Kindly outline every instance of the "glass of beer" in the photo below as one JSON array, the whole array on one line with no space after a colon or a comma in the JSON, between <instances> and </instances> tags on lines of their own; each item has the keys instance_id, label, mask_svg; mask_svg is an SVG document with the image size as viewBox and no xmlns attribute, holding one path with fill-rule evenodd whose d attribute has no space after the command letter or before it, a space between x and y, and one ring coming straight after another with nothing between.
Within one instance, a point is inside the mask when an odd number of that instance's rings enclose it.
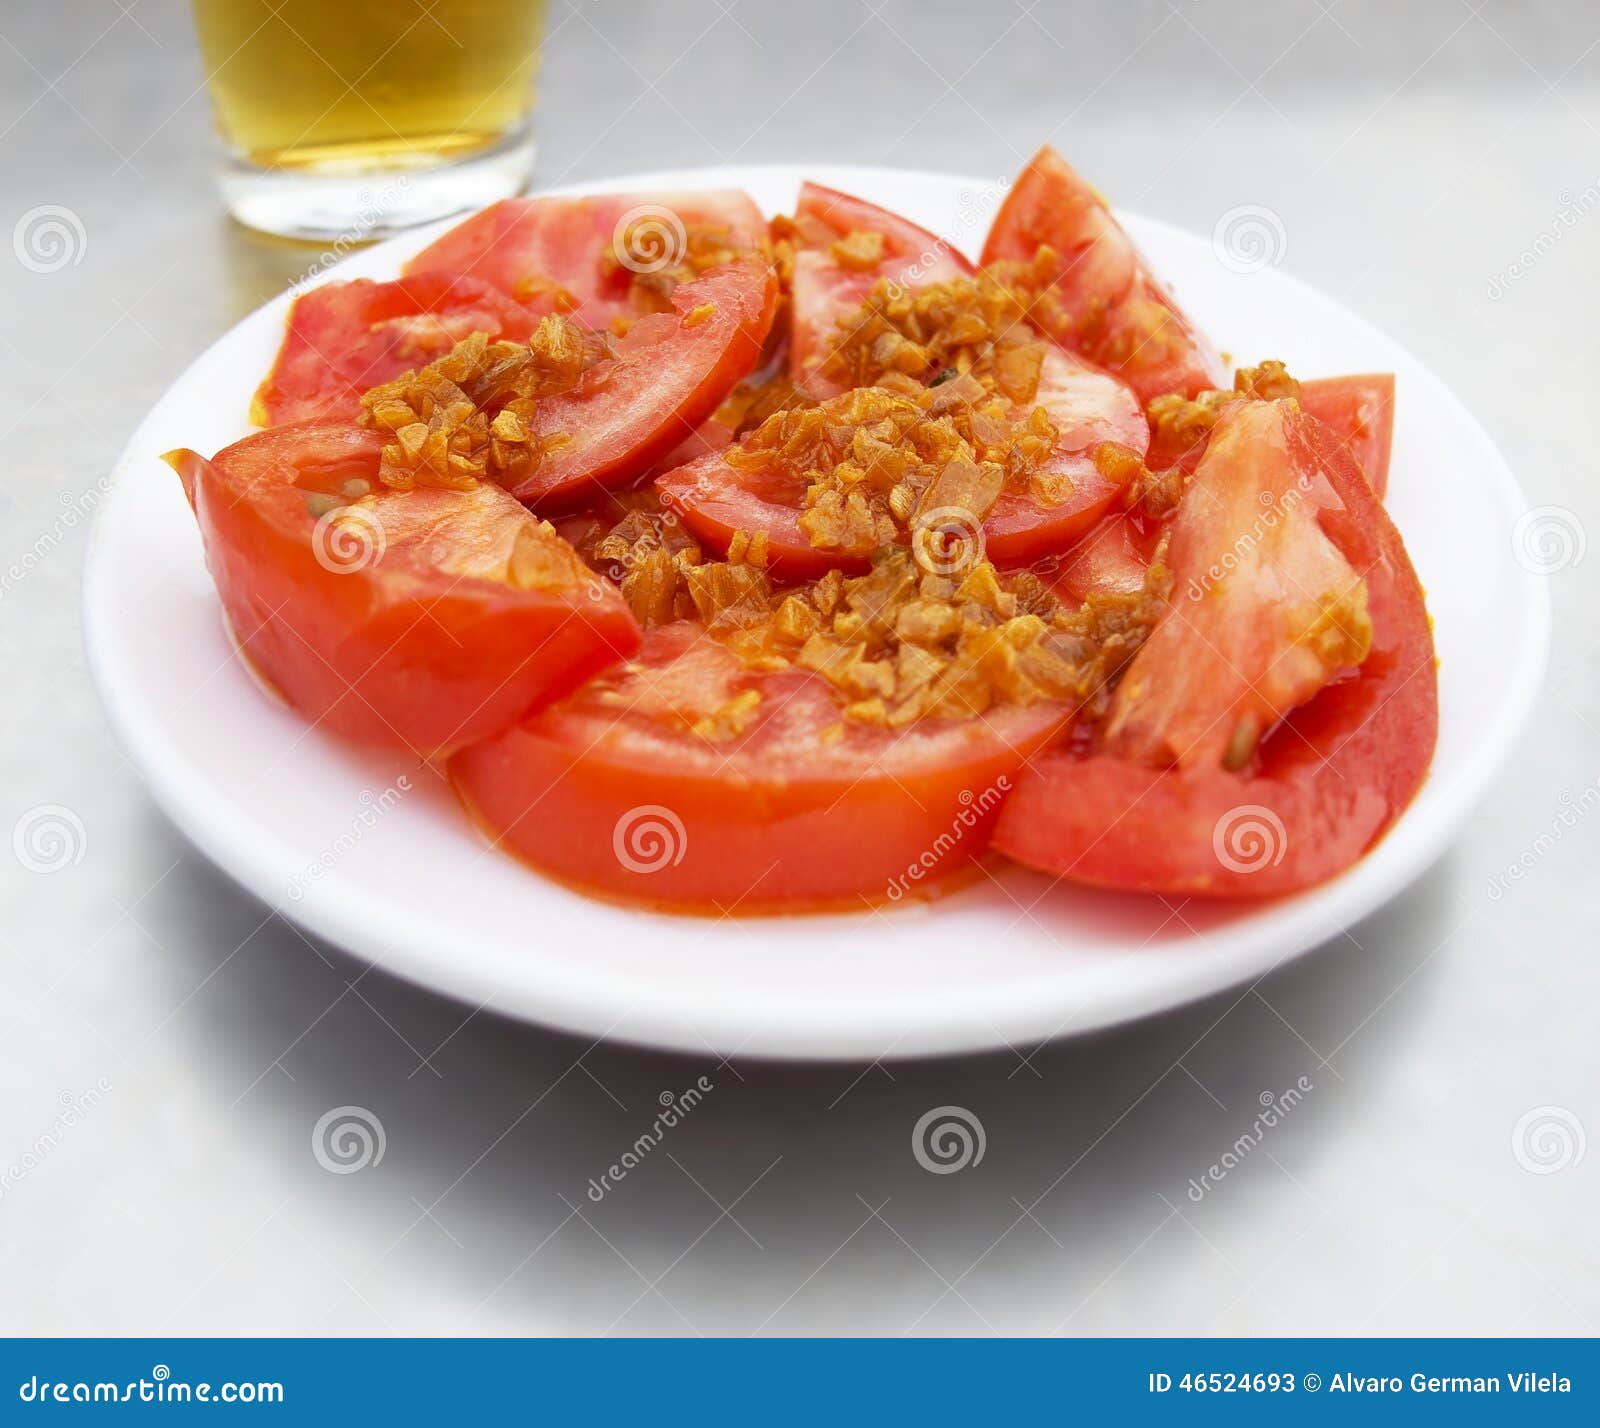
<instances>
[{"instance_id":1,"label":"glass of beer","mask_svg":"<svg viewBox=\"0 0 1600 1428\"><path fill-rule=\"evenodd\" d=\"M531 112L545 16L545 0L193 0L198 38L223 153L222 192L231 215L252 228L297 239L362 241L518 193L528 179L534 151Z\"/></svg>"}]
</instances>

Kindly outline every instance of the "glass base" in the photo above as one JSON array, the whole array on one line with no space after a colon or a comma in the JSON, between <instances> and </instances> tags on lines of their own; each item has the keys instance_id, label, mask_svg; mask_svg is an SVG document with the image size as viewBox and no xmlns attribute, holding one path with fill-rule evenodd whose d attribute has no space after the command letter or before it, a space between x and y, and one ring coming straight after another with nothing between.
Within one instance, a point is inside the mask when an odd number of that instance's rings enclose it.
<instances>
[{"instance_id":1,"label":"glass base","mask_svg":"<svg viewBox=\"0 0 1600 1428\"><path fill-rule=\"evenodd\" d=\"M365 172L263 169L235 157L224 157L219 183L230 216L251 229L296 240L353 244L378 240L414 226L475 209L521 192L530 177L535 147L530 133L523 131L476 155L433 166Z\"/></svg>"}]
</instances>

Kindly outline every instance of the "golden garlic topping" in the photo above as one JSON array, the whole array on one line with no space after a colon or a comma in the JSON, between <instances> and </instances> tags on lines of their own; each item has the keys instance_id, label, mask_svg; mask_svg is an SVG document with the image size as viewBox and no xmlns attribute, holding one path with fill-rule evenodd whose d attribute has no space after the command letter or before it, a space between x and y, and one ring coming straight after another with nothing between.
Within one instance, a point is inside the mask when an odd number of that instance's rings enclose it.
<instances>
[{"instance_id":1,"label":"golden garlic topping","mask_svg":"<svg viewBox=\"0 0 1600 1428\"><path fill-rule=\"evenodd\" d=\"M544 318L527 344L489 340L484 333L474 334L431 363L367 391L362 398L361 424L392 435L382 454L379 478L394 490L422 484L468 490L477 480L516 481L525 476L564 439L556 434L538 434L533 418L539 398L573 388L586 370L609 353L609 340L602 335L586 334L566 318L554 315Z\"/></svg>"}]
</instances>

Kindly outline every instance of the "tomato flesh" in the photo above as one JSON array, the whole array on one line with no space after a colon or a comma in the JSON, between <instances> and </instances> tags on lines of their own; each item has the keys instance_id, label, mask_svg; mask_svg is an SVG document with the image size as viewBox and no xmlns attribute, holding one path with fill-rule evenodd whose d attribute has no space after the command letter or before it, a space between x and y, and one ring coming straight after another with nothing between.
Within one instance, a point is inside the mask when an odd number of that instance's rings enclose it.
<instances>
[{"instance_id":1,"label":"tomato flesh","mask_svg":"<svg viewBox=\"0 0 1600 1428\"><path fill-rule=\"evenodd\" d=\"M927 720L895 732L851 723L819 677L798 669L753 673L691 621L650 630L635 661L495 738L462 751L449 764L460 797L495 843L558 878L606 894L683 910L748 912L858 906L926 893L971 867L984 848L1002 797L1024 762L1065 724L1071 713L1059 705L992 709L984 718L954 722ZM708 740L690 727L745 690L762 693L753 721L732 739Z\"/></svg>"},{"instance_id":2,"label":"tomato flesh","mask_svg":"<svg viewBox=\"0 0 1600 1428\"><path fill-rule=\"evenodd\" d=\"M209 461L188 450L171 453L199 522L208 561L233 637L250 664L298 711L331 733L428 757L494 734L543 702L563 694L636 648L641 633L617 591L600 578L576 571L569 582L527 589L507 578L517 541L564 542L537 533L537 523L513 497L489 482L464 492L422 486L407 492L387 491L376 480L384 437L343 422L274 427L226 448ZM365 481L374 491L318 520L307 501L351 481Z\"/></svg>"},{"instance_id":3,"label":"tomato flesh","mask_svg":"<svg viewBox=\"0 0 1600 1428\"><path fill-rule=\"evenodd\" d=\"M1068 601L1080 603L1092 596L1133 595L1143 589L1149 564L1151 539L1125 512L1117 511L1106 516L1060 560L1050 578L1051 588Z\"/></svg>"},{"instance_id":4,"label":"tomato flesh","mask_svg":"<svg viewBox=\"0 0 1600 1428\"><path fill-rule=\"evenodd\" d=\"M792 286L792 332L789 356L791 380L818 398L835 394L843 388L815 370L828 355L839 322L860 307L878 281L886 279L904 287L917 287L973 274L972 264L947 241L895 213L857 197L808 182L802 185L796 207L797 218L812 220L840 239L854 232L880 233L884 239L884 260L868 270L843 266L824 246L805 250L795 256Z\"/></svg>"},{"instance_id":5,"label":"tomato flesh","mask_svg":"<svg viewBox=\"0 0 1600 1428\"><path fill-rule=\"evenodd\" d=\"M1393 435L1395 379L1392 373L1337 376L1301 382L1300 401L1305 410L1322 422L1350 454L1380 500L1386 495Z\"/></svg>"},{"instance_id":6,"label":"tomato flesh","mask_svg":"<svg viewBox=\"0 0 1600 1428\"><path fill-rule=\"evenodd\" d=\"M980 261L985 266L998 261L1033 262L1041 246L1048 245L1059 257L1059 272L1049 293L1054 300L1037 304L1032 316L1057 340L1125 380L1146 404L1154 397L1179 390L1187 396L1222 385L1223 369L1219 357L1180 309L1096 192L1049 145L1039 151L1011 186L990 230Z\"/></svg>"},{"instance_id":7,"label":"tomato flesh","mask_svg":"<svg viewBox=\"0 0 1600 1428\"><path fill-rule=\"evenodd\" d=\"M634 318L642 312L632 289L634 272L670 268L690 230L704 228L725 234L729 247L753 249L767 230L764 218L749 196L739 190L504 199L459 224L412 259L404 270L409 273L438 269L471 275L520 300L556 291L563 311L589 329L606 329L614 318ZM611 260L612 249L631 213L654 226L640 241L634 269Z\"/></svg>"},{"instance_id":8,"label":"tomato flesh","mask_svg":"<svg viewBox=\"0 0 1600 1428\"><path fill-rule=\"evenodd\" d=\"M1050 470L1070 476L1073 489L1062 503L1045 506L1023 492L1004 491L984 520L986 556L999 565L1021 565L1067 548L1099 519L1120 489L1101 475L1089 455L1100 442L1117 441L1143 452L1149 431L1133 394L1120 382L1089 367L1062 349L1047 349L1035 402L1049 411L1061 434ZM767 533L771 568L785 579L813 579L836 566L852 574L865 570L871 561L814 548L799 524L806 488L787 476L737 469L714 452L656 479L663 498L706 546L723 554L736 531Z\"/></svg>"},{"instance_id":9,"label":"tomato flesh","mask_svg":"<svg viewBox=\"0 0 1600 1428\"><path fill-rule=\"evenodd\" d=\"M1019 861L1076 881L1123 890L1249 898L1277 895L1319 883L1348 867L1376 841L1410 802L1425 777L1437 737L1437 687L1432 636L1421 589L1399 536L1350 455L1320 423L1301 413L1279 410L1269 420L1280 455L1311 488L1319 527L1364 582L1372 649L1357 671L1332 681L1285 717L1239 773L1210 761L1162 767L1099 743L1087 752L1051 752L1023 772L1002 813L994 845ZM1180 571L1171 621L1186 601L1182 583L1195 575L1193 565ZM1155 645L1154 635L1124 677L1125 686ZM1258 478L1267 457L1252 465Z\"/></svg>"},{"instance_id":10,"label":"tomato flesh","mask_svg":"<svg viewBox=\"0 0 1600 1428\"><path fill-rule=\"evenodd\" d=\"M1307 380L1299 383L1299 399L1303 409L1322 423L1356 463L1380 500L1386 493L1393 434L1394 375L1385 373L1349 375ZM1207 435L1187 442L1162 432L1153 435L1147 459L1151 469L1176 469L1192 473L1206 450Z\"/></svg>"},{"instance_id":11,"label":"tomato flesh","mask_svg":"<svg viewBox=\"0 0 1600 1428\"><path fill-rule=\"evenodd\" d=\"M765 261L747 260L715 269L673 290L673 311L641 317L617 343L614 356L588 371L573 390L540 399L533 423L542 437L561 434L565 441L511 490L524 503L558 509L631 482L687 439L710 417L734 385L756 366L776 309L777 281Z\"/></svg>"},{"instance_id":12,"label":"tomato flesh","mask_svg":"<svg viewBox=\"0 0 1600 1428\"><path fill-rule=\"evenodd\" d=\"M1106 746L1131 759L1184 766L1218 765L1241 730L1249 747L1284 714L1316 693L1339 669L1329 668L1312 641L1296 637L1293 612L1334 607L1344 626L1358 625L1361 615L1345 608L1359 594L1360 576L1319 523L1316 485L1289 456L1288 411L1266 402L1241 402L1225 413L1171 523L1168 560L1175 582L1169 610L1122 678L1105 725Z\"/></svg>"},{"instance_id":13,"label":"tomato flesh","mask_svg":"<svg viewBox=\"0 0 1600 1428\"><path fill-rule=\"evenodd\" d=\"M299 296L290 308L285 337L273 366L255 393L251 419L265 427L322 417L352 417L360 412L360 393L445 354L457 342L481 330L492 339L526 340L549 307L520 304L478 278L438 271L419 271L393 282L377 282L366 279L324 284Z\"/></svg>"}]
</instances>

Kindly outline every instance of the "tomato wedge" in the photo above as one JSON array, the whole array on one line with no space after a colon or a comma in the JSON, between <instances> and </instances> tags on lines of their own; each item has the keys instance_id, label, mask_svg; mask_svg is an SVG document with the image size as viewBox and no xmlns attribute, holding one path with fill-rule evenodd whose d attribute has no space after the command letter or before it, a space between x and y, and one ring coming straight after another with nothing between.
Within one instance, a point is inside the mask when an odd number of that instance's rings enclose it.
<instances>
[{"instance_id":1,"label":"tomato wedge","mask_svg":"<svg viewBox=\"0 0 1600 1428\"><path fill-rule=\"evenodd\" d=\"M262 427L320 417L354 417L360 410L360 393L445 354L455 343L478 331L494 339L527 340L550 303L537 307L518 303L480 279L445 272L421 271L389 283L362 279L324 284L299 296L290 308L285 337L271 371L256 390L251 418Z\"/></svg>"},{"instance_id":2,"label":"tomato wedge","mask_svg":"<svg viewBox=\"0 0 1600 1428\"><path fill-rule=\"evenodd\" d=\"M1381 500L1385 494L1392 446L1395 378L1391 373L1337 376L1298 382L1301 407L1324 424L1336 440L1348 451ZM1189 439L1157 429L1153 435L1147 459L1153 470L1177 468L1192 473L1206 449L1206 434Z\"/></svg>"},{"instance_id":3,"label":"tomato wedge","mask_svg":"<svg viewBox=\"0 0 1600 1428\"><path fill-rule=\"evenodd\" d=\"M402 493L380 487L377 478L383 436L346 423L311 423L275 427L226 448L209 461L186 449L170 453L197 516L208 560L235 641L254 669L300 713L338 735L429 756L493 734L636 648L641 633L616 589L584 568L574 552L497 485L482 482L468 492L421 487Z\"/></svg>"},{"instance_id":4,"label":"tomato wedge","mask_svg":"<svg viewBox=\"0 0 1600 1428\"><path fill-rule=\"evenodd\" d=\"M651 309L640 305L632 278L671 272L699 238L711 238L733 249L752 251L766 233L765 219L749 196L738 189L689 193L669 192L573 197L514 198L502 200L454 227L407 263L407 274L436 268L471 275L520 300L553 294L573 320L592 329L606 328L614 317L630 318Z\"/></svg>"},{"instance_id":5,"label":"tomato wedge","mask_svg":"<svg viewBox=\"0 0 1600 1428\"><path fill-rule=\"evenodd\" d=\"M1219 356L1185 316L1096 192L1048 145L1036 154L1012 185L994 221L980 259L984 267L997 263L1034 264L1043 245L1052 249L1057 258L1031 311L1034 321L1057 340L1128 382L1143 401L1178 390L1188 396L1222 385L1223 371Z\"/></svg>"},{"instance_id":6,"label":"tomato wedge","mask_svg":"<svg viewBox=\"0 0 1600 1428\"><path fill-rule=\"evenodd\" d=\"M682 910L752 912L861 906L929 892L971 866L984 847L1002 798L1022 764L1071 717L1061 705L992 709L984 718L953 722L928 719L894 732L847 721L821 679L798 669L763 674L750 671L692 621L653 628L634 662L495 738L461 751L448 766L458 795L495 843L544 871L597 892ZM752 719L732 738L706 738L693 728L751 690L761 695Z\"/></svg>"},{"instance_id":7,"label":"tomato wedge","mask_svg":"<svg viewBox=\"0 0 1600 1428\"><path fill-rule=\"evenodd\" d=\"M1046 350L1035 402L1049 411L1061 433L1051 470L1071 477L1072 492L1058 505L1042 505L1025 493L1005 491L988 513L983 525L987 557L998 565L1024 564L1067 548L1101 516L1120 489L1097 471L1089 453L1102 442L1115 441L1144 452L1150 433L1136 399L1126 386L1053 345ZM707 547L724 554L735 532L767 533L771 568L784 579L813 579L835 566L853 574L866 569L871 560L815 549L798 523L804 508L805 487L789 477L739 470L714 452L656 478L662 496Z\"/></svg>"},{"instance_id":8,"label":"tomato wedge","mask_svg":"<svg viewBox=\"0 0 1600 1428\"><path fill-rule=\"evenodd\" d=\"M1386 495L1393 433L1395 382L1393 373L1338 376L1301 382L1301 405L1319 420L1350 453L1380 500Z\"/></svg>"},{"instance_id":9,"label":"tomato wedge","mask_svg":"<svg viewBox=\"0 0 1600 1428\"><path fill-rule=\"evenodd\" d=\"M1433 643L1423 594L1398 534L1353 460L1321 423L1283 403L1246 403L1224 416L1194 484L1219 494L1231 478L1244 489L1227 495L1228 519L1196 519L1193 534L1210 529L1213 540L1173 541L1174 606L1124 675L1117 704L1167 711L1178 764L1157 767L1147 754L1166 731L1157 721L1101 736L1088 752L1051 752L1023 772L1002 813L994 845L1023 863L1078 881L1116 889L1251 898L1290 892L1328 879L1358 859L1406 808L1425 776L1437 737L1437 694ZM1269 539L1293 564L1318 536L1362 578L1371 649L1358 669L1332 680L1283 719L1236 773L1219 762L1209 726L1201 732L1206 759L1184 758L1183 742L1206 711L1233 717L1273 681L1292 683L1296 654L1290 650L1284 671L1262 663L1260 641L1285 628L1281 592L1273 591L1262 559L1239 565L1212 584L1217 589L1240 577L1260 598L1189 599L1188 582L1206 581L1253 528L1237 529L1237 515L1251 503L1251 488L1303 493L1290 536ZM1231 679L1221 689L1170 661L1195 650L1202 634L1268 677L1242 693ZM1168 641L1161 632L1186 620L1198 628ZM1192 486L1173 521L1181 522L1195 490ZM1313 560L1331 564L1329 551L1316 548ZM1188 710L1173 691L1188 691Z\"/></svg>"},{"instance_id":10,"label":"tomato wedge","mask_svg":"<svg viewBox=\"0 0 1600 1428\"><path fill-rule=\"evenodd\" d=\"M777 281L768 263L752 259L711 270L696 280L679 284L671 296L674 311L641 317L616 344L615 355L586 372L574 389L541 399L533 424L543 438L560 434L565 441L511 490L523 502L559 509L595 495L599 489L625 486L687 439L711 415L735 384L755 367L776 309Z\"/></svg>"},{"instance_id":11,"label":"tomato wedge","mask_svg":"<svg viewBox=\"0 0 1600 1428\"><path fill-rule=\"evenodd\" d=\"M826 356L838 323L857 309L879 280L886 279L910 288L973 274L972 264L949 242L893 212L859 198L807 181L800 189L795 218L811 222L801 226L830 235L828 241L806 248L795 256L792 284L793 316L789 359L791 380L819 398L841 391L840 385L821 377L815 369ZM842 263L831 251L832 243L853 233L878 234L883 239L881 260L874 264Z\"/></svg>"},{"instance_id":12,"label":"tomato wedge","mask_svg":"<svg viewBox=\"0 0 1600 1428\"><path fill-rule=\"evenodd\" d=\"M858 197L809 181L802 183L797 200L796 216L816 220L843 238L854 232L878 233L884 237L886 258L896 279L912 286L973 274L972 264L948 240L888 209Z\"/></svg>"},{"instance_id":13,"label":"tomato wedge","mask_svg":"<svg viewBox=\"0 0 1600 1428\"><path fill-rule=\"evenodd\" d=\"M1081 602L1095 595L1132 595L1143 589L1150 560L1151 541L1125 512L1117 511L1106 516L1060 560L1049 582L1056 592L1068 599Z\"/></svg>"}]
</instances>

